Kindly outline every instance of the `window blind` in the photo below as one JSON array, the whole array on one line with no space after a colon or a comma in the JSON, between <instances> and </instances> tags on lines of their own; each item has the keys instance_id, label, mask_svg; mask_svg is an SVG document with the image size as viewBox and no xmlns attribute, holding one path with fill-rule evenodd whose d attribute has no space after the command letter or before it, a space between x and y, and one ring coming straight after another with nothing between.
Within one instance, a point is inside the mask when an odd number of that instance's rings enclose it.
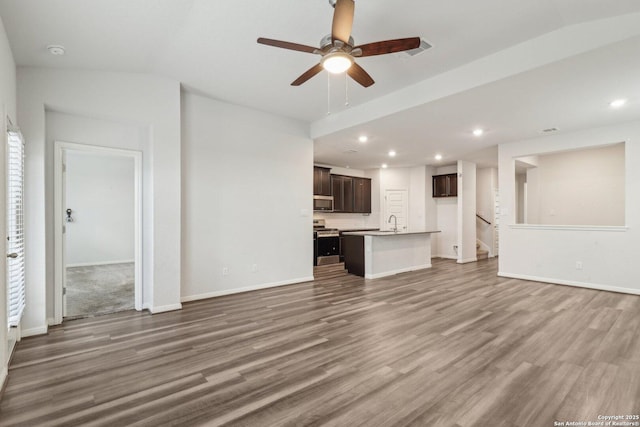
<instances>
[{"instance_id":1,"label":"window blind","mask_svg":"<svg viewBox=\"0 0 640 427\"><path fill-rule=\"evenodd\" d=\"M7 160L7 271L8 297L7 301L8 321L9 326L18 326L25 306L24 225L23 197L24 185L24 143L21 133L9 130L8 135Z\"/></svg>"}]
</instances>

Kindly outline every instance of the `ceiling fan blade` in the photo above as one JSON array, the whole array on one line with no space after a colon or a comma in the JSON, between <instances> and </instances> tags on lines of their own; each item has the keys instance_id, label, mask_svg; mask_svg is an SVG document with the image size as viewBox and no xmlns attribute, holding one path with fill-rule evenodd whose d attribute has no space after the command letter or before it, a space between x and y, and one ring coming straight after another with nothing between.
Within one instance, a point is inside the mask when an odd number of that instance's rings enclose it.
<instances>
[{"instance_id":1,"label":"ceiling fan blade","mask_svg":"<svg viewBox=\"0 0 640 427\"><path fill-rule=\"evenodd\" d=\"M364 57L385 54L404 51L414 49L419 47L421 43L421 39L418 37L411 37L413 38L408 38L383 41L366 44L354 47L354 50L358 49L362 50L362 54L357 56Z\"/></svg>"},{"instance_id":2,"label":"ceiling fan blade","mask_svg":"<svg viewBox=\"0 0 640 427\"><path fill-rule=\"evenodd\" d=\"M337 0L335 7L332 25L332 41L339 40L348 45L353 23L355 5L353 0Z\"/></svg>"},{"instance_id":3,"label":"ceiling fan blade","mask_svg":"<svg viewBox=\"0 0 640 427\"><path fill-rule=\"evenodd\" d=\"M291 50L304 52L311 53L315 53L319 50L314 47L283 41L270 39L261 37L257 39L258 43Z\"/></svg>"},{"instance_id":4,"label":"ceiling fan blade","mask_svg":"<svg viewBox=\"0 0 640 427\"><path fill-rule=\"evenodd\" d=\"M374 80L371 77L364 69L354 62L351 66L347 71L348 75L365 88L370 86L374 84Z\"/></svg>"},{"instance_id":5,"label":"ceiling fan blade","mask_svg":"<svg viewBox=\"0 0 640 427\"><path fill-rule=\"evenodd\" d=\"M317 64L308 70L299 77L293 82L290 84L293 86L298 86L304 83L313 77L321 71L323 70L323 66L321 64Z\"/></svg>"}]
</instances>

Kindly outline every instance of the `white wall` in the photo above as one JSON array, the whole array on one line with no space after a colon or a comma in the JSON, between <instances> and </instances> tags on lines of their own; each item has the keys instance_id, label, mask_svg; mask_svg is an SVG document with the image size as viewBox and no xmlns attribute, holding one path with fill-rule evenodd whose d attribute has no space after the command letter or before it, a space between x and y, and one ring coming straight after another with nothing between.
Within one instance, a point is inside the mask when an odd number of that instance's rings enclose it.
<instances>
[{"instance_id":1,"label":"white wall","mask_svg":"<svg viewBox=\"0 0 640 427\"><path fill-rule=\"evenodd\" d=\"M625 205L624 184L624 144L618 143L602 147L569 151L547 155L538 155L538 167L530 169L529 178L537 175L538 191L528 194L527 207L539 213L535 223L532 215L528 220L528 224L591 225L625 225L624 210ZM536 188L531 181L532 189Z\"/></svg>"},{"instance_id":2,"label":"white wall","mask_svg":"<svg viewBox=\"0 0 640 427\"><path fill-rule=\"evenodd\" d=\"M149 154L151 149L149 130L148 126L125 123L93 118L75 114L67 114L55 111L47 110L45 114L45 156L47 163L45 170L45 203L47 207L46 221L46 254L53 254L55 249L54 238L54 219L53 212L54 200L54 173L53 162L55 141L70 142L98 146L116 148L124 148ZM143 157L143 229L143 246L153 247L153 224L144 219L152 216L153 190L151 172L152 168L151 155ZM46 256L46 283L47 317L52 319L54 311L54 256ZM143 272L143 293L152 286L151 280L153 273L151 266L151 252L143 250L142 256Z\"/></svg>"},{"instance_id":3,"label":"white wall","mask_svg":"<svg viewBox=\"0 0 640 427\"><path fill-rule=\"evenodd\" d=\"M320 164L315 165L330 168L330 173L340 175L358 177L365 177L365 171L359 169L347 168L332 166Z\"/></svg>"},{"instance_id":4,"label":"white wall","mask_svg":"<svg viewBox=\"0 0 640 427\"><path fill-rule=\"evenodd\" d=\"M25 218L26 244L29 248L26 261L27 307L23 322L26 334L44 333L47 329L46 292L50 280L44 267L54 254L47 247L47 225L53 216L51 200L45 184L53 166L50 145L47 139L45 110L51 110L89 118L129 124L145 128L143 152L143 267L143 306L157 312L180 308L180 148L180 87L178 82L146 75L137 74L28 68L18 68L18 91L20 95L18 110L21 127L26 140L26 209ZM127 141L110 141L110 147L139 150L139 141L135 147L129 146ZM94 135L78 142L93 144L93 139L102 140L101 135Z\"/></svg>"},{"instance_id":5,"label":"white wall","mask_svg":"<svg viewBox=\"0 0 640 427\"><path fill-rule=\"evenodd\" d=\"M443 198L435 198L437 217L437 229L441 231L437 235L437 253L439 257L454 259L458 259L458 255L454 247L458 245L458 202L457 197L445 197ZM457 173L457 164L451 166L440 167L435 170L434 175Z\"/></svg>"},{"instance_id":6,"label":"white wall","mask_svg":"<svg viewBox=\"0 0 640 427\"><path fill-rule=\"evenodd\" d=\"M517 173L515 179L515 189L516 211L516 223L525 223L525 200L526 178L526 173Z\"/></svg>"},{"instance_id":7,"label":"white wall","mask_svg":"<svg viewBox=\"0 0 640 427\"><path fill-rule=\"evenodd\" d=\"M504 276L635 293L640 293L640 271L636 267L640 244L640 157L640 121L623 124L504 144L499 146L499 179L502 214L500 221L500 243L499 274ZM514 225L516 208L514 176L515 172L514 157L536 153L541 154L626 141L625 166L625 186L626 202L625 209L626 227L561 227L525 225ZM582 269L576 269L576 262L582 262Z\"/></svg>"},{"instance_id":8,"label":"white wall","mask_svg":"<svg viewBox=\"0 0 640 427\"><path fill-rule=\"evenodd\" d=\"M130 262L134 261L135 222L134 183L134 158L111 155L105 155L73 151L66 151L66 208L72 209L73 222L66 223L66 266L72 266Z\"/></svg>"},{"instance_id":9,"label":"white wall","mask_svg":"<svg viewBox=\"0 0 640 427\"><path fill-rule=\"evenodd\" d=\"M182 105L182 181L183 203L182 236L182 300L192 300L245 290L309 280L313 277L312 201L313 185L313 142L308 136L308 127L304 123L183 92ZM223 275L223 268L228 269L228 275Z\"/></svg>"},{"instance_id":10,"label":"white wall","mask_svg":"<svg viewBox=\"0 0 640 427\"><path fill-rule=\"evenodd\" d=\"M426 170L425 166L420 166L418 167L409 168L409 202L410 206L409 213L409 218L410 230L426 230L426 199L431 193L426 193Z\"/></svg>"},{"instance_id":11,"label":"white wall","mask_svg":"<svg viewBox=\"0 0 640 427\"><path fill-rule=\"evenodd\" d=\"M522 219L524 223L528 223L535 224L540 223L540 203L528 203L527 200L539 200L541 190L539 169L535 167L526 169L525 180L526 185L522 187L523 191L522 196L518 193L517 194L518 199L522 198L522 202L524 205L523 210L524 210ZM526 195L523 193L526 187Z\"/></svg>"},{"instance_id":12,"label":"white wall","mask_svg":"<svg viewBox=\"0 0 640 427\"><path fill-rule=\"evenodd\" d=\"M16 108L16 68L3 23L0 17L0 125L2 129L0 140L0 159L4 159L0 163L0 200L2 200L0 212L0 224L5 224L6 178L5 154L7 142L5 129L7 128L6 117L10 118L13 124L17 125ZM6 257L0 257L0 308L0 386L4 383L8 370L8 346L6 300L7 289L6 276ZM3 225L0 229L0 241L6 242L6 230Z\"/></svg>"},{"instance_id":13,"label":"white wall","mask_svg":"<svg viewBox=\"0 0 640 427\"><path fill-rule=\"evenodd\" d=\"M477 169L476 178L476 212L491 223L490 225L476 218L476 232L477 238L488 247L490 257L495 256L494 232L495 202L494 197L497 187L498 173L496 168L483 168Z\"/></svg>"},{"instance_id":14,"label":"white wall","mask_svg":"<svg viewBox=\"0 0 640 427\"><path fill-rule=\"evenodd\" d=\"M463 161L458 161L458 178L457 182L458 186L457 208L458 222L458 256L457 263L463 263L476 261L476 164L471 162Z\"/></svg>"},{"instance_id":15,"label":"white wall","mask_svg":"<svg viewBox=\"0 0 640 427\"><path fill-rule=\"evenodd\" d=\"M4 104L5 112L3 116L3 121L5 116L9 116L13 123L17 125L16 104L16 66L13 58L11 49L1 17L0 18L0 104Z\"/></svg>"},{"instance_id":16,"label":"white wall","mask_svg":"<svg viewBox=\"0 0 640 427\"><path fill-rule=\"evenodd\" d=\"M382 229L388 228L387 218L381 217L384 210L384 198L387 190L406 190L408 195L408 230L424 230L426 226L426 209L425 201L427 196L426 191L426 166L419 166L408 168L394 168L380 169L379 176L380 182L378 195L380 202L380 210L379 227Z\"/></svg>"}]
</instances>

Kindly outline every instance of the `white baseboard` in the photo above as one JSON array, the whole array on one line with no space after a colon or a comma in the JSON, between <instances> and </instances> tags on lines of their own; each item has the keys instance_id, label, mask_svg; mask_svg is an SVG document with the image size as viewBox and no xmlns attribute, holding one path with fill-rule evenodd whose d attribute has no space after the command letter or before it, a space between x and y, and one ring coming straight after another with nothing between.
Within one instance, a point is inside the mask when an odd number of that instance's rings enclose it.
<instances>
[{"instance_id":1,"label":"white baseboard","mask_svg":"<svg viewBox=\"0 0 640 427\"><path fill-rule=\"evenodd\" d=\"M640 295L640 289L636 289L619 287L599 284L581 282L550 278L517 274L498 272L498 276L503 277L546 283L592 289L597 290L606 291L636 295Z\"/></svg>"},{"instance_id":2,"label":"white baseboard","mask_svg":"<svg viewBox=\"0 0 640 427\"><path fill-rule=\"evenodd\" d=\"M122 260L108 261L94 262L74 263L70 263L65 266L67 267L79 267L94 266L111 265L115 264L134 263L135 261L134 259L130 259L128 260Z\"/></svg>"},{"instance_id":3,"label":"white baseboard","mask_svg":"<svg viewBox=\"0 0 640 427\"><path fill-rule=\"evenodd\" d=\"M48 325L43 325L35 328L25 329L21 329L21 336L22 338L26 337L39 335L43 335L48 333Z\"/></svg>"},{"instance_id":4,"label":"white baseboard","mask_svg":"<svg viewBox=\"0 0 640 427\"><path fill-rule=\"evenodd\" d=\"M179 304L173 304L162 306L157 306L149 307L149 311L153 314L155 314L172 311L181 310L182 308L182 304L178 303Z\"/></svg>"},{"instance_id":5,"label":"white baseboard","mask_svg":"<svg viewBox=\"0 0 640 427\"><path fill-rule=\"evenodd\" d=\"M365 279L375 279L389 276L407 272L431 268L432 264L428 263L430 264L426 264L415 266L394 270L381 273L373 274L365 274Z\"/></svg>"},{"instance_id":6,"label":"white baseboard","mask_svg":"<svg viewBox=\"0 0 640 427\"><path fill-rule=\"evenodd\" d=\"M309 277L298 278L284 281L266 283L247 287L217 291L195 295L182 297L180 302L186 302L199 300L217 297L227 295L247 292L269 288L313 281L315 277L311 276Z\"/></svg>"},{"instance_id":7,"label":"white baseboard","mask_svg":"<svg viewBox=\"0 0 640 427\"><path fill-rule=\"evenodd\" d=\"M435 256L437 258L449 259L453 260L457 260L457 256L441 255Z\"/></svg>"},{"instance_id":8,"label":"white baseboard","mask_svg":"<svg viewBox=\"0 0 640 427\"><path fill-rule=\"evenodd\" d=\"M55 323L55 319L52 317L48 318L47 319L47 325L50 326L57 324Z\"/></svg>"},{"instance_id":9,"label":"white baseboard","mask_svg":"<svg viewBox=\"0 0 640 427\"><path fill-rule=\"evenodd\" d=\"M457 263L462 264L466 263L475 262L477 261L477 257L474 257L465 259L459 260L457 260Z\"/></svg>"}]
</instances>

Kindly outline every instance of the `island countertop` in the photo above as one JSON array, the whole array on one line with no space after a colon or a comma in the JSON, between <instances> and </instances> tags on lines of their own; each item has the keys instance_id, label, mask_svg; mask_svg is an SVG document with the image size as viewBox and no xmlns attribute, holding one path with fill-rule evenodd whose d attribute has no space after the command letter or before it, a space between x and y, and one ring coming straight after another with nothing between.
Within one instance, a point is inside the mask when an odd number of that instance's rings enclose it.
<instances>
[{"instance_id":1,"label":"island countertop","mask_svg":"<svg viewBox=\"0 0 640 427\"><path fill-rule=\"evenodd\" d=\"M438 233L438 230L414 230L406 232L380 231L364 231L343 233L341 245L344 255L345 267L350 273L370 279L374 279L405 272L431 268L431 234Z\"/></svg>"},{"instance_id":2,"label":"island countertop","mask_svg":"<svg viewBox=\"0 0 640 427\"><path fill-rule=\"evenodd\" d=\"M413 231L401 231L397 232L391 231L361 231L347 232L343 232L343 235L348 236L399 236L415 234L428 234L439 233L441 230L417 230Z\"/></svg>"}]
</instances>

